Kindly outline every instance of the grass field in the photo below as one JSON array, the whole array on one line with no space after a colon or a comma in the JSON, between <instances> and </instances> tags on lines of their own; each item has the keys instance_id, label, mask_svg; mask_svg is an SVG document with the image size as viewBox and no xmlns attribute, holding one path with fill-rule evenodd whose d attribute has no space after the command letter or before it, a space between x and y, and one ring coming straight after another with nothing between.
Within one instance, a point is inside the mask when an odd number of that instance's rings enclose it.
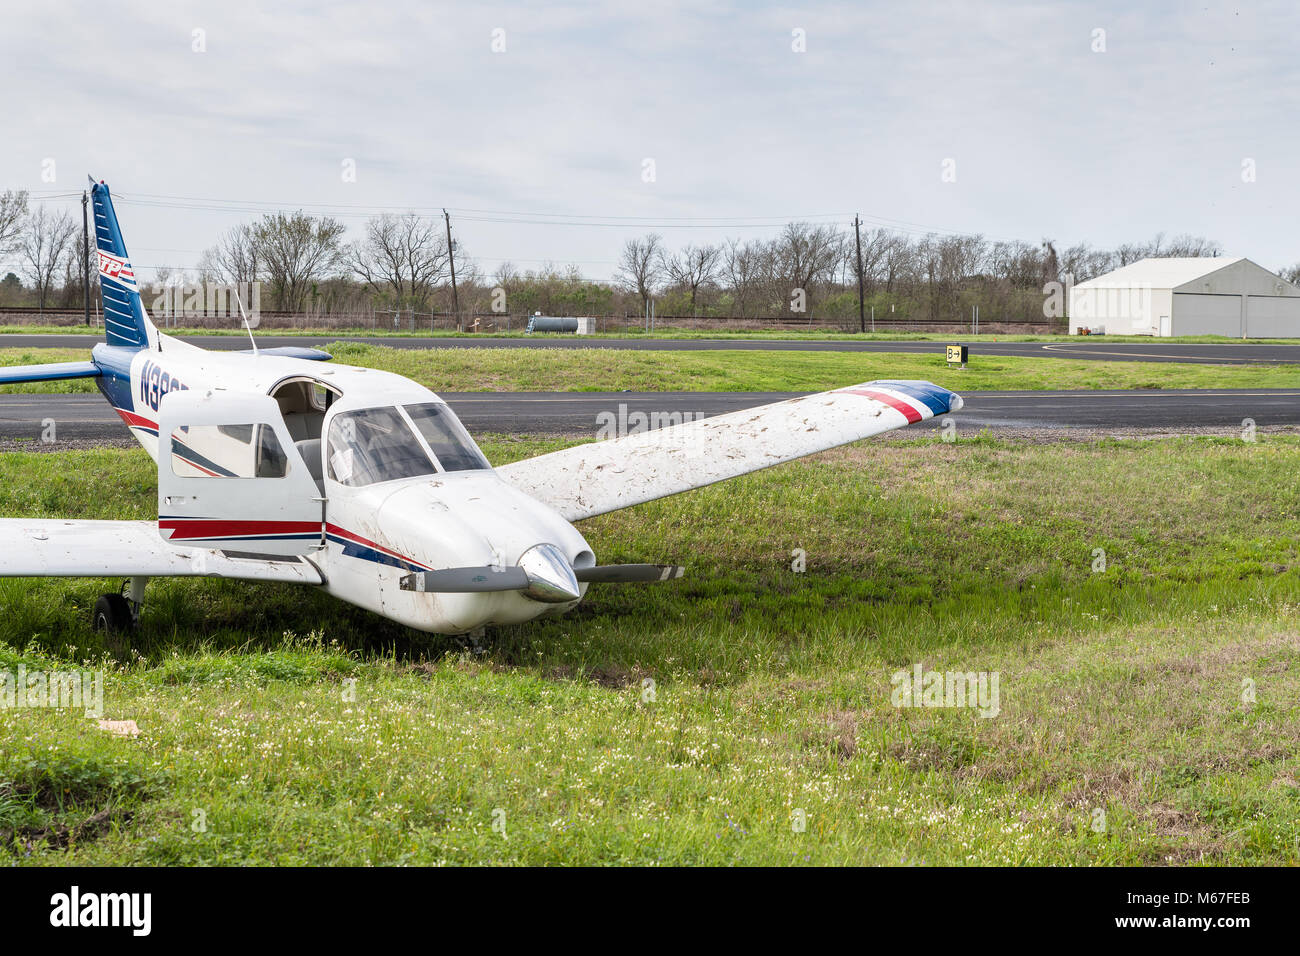
<instances>
[{"instance_id":1,"label":"grass field","mask_svg":"<svg viewBox=\"0 0 1300 956\"><path fill-rule=\"evenodd\" d=\"M1252 365L1226 366L990 356L975 356L968 369L949 369L942 354L817 352L584 350L558 349L397 349L353 343L334 343L328 347L340 362L398 372L438 391L818 391L875 379L929 379L955 390L1300 387L1300 365ZM0 349L0 366L87 359L85 351L68 349ZM3 385L0 392L94 392L92 380Z\"/></svg>"},{"instance_id":2,"label":"grass field","mask_svg":"<svg viewBox=\"0 0 1300 956\"><path fill-rule=\"evenodd\" d=\"M667 586L596 590L568 617L489 632L485 654L467 652L455 641L407 632L308 590L217 581L155 581L134 649L104 647L87 628L88 607L109 582L0 581L0 668L104 666L106 718L137 721L139 737L114 737L80 714L42 709L0 710L0 836L15 863L309 863L1104 864L1300 862L1300 440L1270 437L1255 444L1214 439L1021 445L990 440L869 442L583 524L601 560L683 561L690 576ZM0 512L6 516L154 517L154 467L139 450L0 455ZM893 707L891 675L920 663L925 670L998 673L998 715L963 708ZM497 463L554 448L557 442L500 437L483 443ZM803 574L791 569L795 548L807 553Z\"/></svg>"},{"instance_id":3,"label":"grass field","mask_svg":"<svg viewBox=\"0 0 1300 956\"><path fill-rule=\"evenodd\" d=\"M885 331L862 333L812 329L758 330L694 329L661 326L649 333L632 326L622 331L595 333L594 338L784 340L977 342L981 340L1004 342L1087 343L1101 344L1107 342L1178 344L1300 344L1295 338L1272 339L1262 338L1245 339L1214 335L1177 336L1156 340L1152 336L1110 335L1083 337L1060 334L940 333ZM365 327L343 328L329 327L277 328L263 327L256 334L279 336L336 337L343 339L354 337L502 338L563 339L574 337L566 333L526 333L522 331L483 333L464 333L447 330L373 328ZM0 325L0 334L102 334L102 326ZM230 335L244 337L247 333L241 324L223 328L171 327L163 330L169 334L184 336Z\"/></svg>"}]
</instances>

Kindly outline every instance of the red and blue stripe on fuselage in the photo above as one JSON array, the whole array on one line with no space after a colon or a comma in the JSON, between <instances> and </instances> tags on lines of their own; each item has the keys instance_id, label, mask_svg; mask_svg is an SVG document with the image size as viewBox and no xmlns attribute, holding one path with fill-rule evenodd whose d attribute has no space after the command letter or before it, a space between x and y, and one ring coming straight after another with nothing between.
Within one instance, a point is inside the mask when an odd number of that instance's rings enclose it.
<instances>
[{"instance_id":1,"label":"red and blue stripe on fuselage","mask_svg":"<svg viewBox=\"0 0 1300 956\"><path fill-rule=\"evenodd\" d=\"M96 380L98 388L128 426L156 437L158 433L157 412L163 396L171 391L188 389L189 385L171 374L156 359L150 358L142 362L137 382L132 379L132 365L143 349L99 344L92 351L92 359L101 372Z\"/></svg>"}]
</instances>

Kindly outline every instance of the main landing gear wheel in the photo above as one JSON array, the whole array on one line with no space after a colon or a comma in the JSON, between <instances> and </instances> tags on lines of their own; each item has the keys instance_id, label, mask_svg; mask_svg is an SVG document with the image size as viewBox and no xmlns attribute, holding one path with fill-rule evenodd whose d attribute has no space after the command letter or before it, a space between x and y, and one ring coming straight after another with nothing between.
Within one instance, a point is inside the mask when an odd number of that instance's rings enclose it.
<instances>
[{"instance_id":1,"label":"main landing gear wheel","mask_svg":"<svg viewBox=\"0 0 1300 956\"><path fill-rule=\"evenodd\" d=\"M92 615L92 622L94 630L105 635L111 648L117 652L127 649L114 637L131 635L137 628L143 603L145 587L148 578L132 577L123 583L123 593L102 595L97 599Z\"/></svg>"},{"instance_id":2,"label":"main landing gear wheel","mask_svg":"<svg viewBox=\"0 0 1300 956\"><path fill-rule=\"evenodd\" d=\"M106 594L100 596L95 603L92 618L94 631L110 636L131 633L135 628L135 620L129 601L120 594Z\"/></svg>"}]
</instances>

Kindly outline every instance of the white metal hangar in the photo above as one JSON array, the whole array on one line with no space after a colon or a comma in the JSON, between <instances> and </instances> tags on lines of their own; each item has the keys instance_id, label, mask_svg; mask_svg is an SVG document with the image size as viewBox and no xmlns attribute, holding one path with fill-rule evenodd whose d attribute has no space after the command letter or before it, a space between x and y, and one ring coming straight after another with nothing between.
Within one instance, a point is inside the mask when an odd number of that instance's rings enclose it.
<instances>
[{"instance_id":1,"label":"white metal hangar","mask_svg":"<svg viewBox=\"0 0 1300 956\"><path fill-rule=\"evenodd\" d=\"M1218 335L1237 337L1300 337L1300 289L1246 258L1202 257L1194 258L1146 258L1072 287L1069 296L1069 333L1087 329L1094 333L1161 336Z\"/></svg>"}]
</instances>

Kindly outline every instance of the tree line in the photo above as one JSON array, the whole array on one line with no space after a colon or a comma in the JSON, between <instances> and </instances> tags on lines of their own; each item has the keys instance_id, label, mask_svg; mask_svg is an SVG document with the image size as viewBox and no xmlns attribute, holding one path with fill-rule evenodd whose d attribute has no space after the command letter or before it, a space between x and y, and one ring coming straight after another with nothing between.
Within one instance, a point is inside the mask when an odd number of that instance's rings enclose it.
<instances>
[{"instance_id":1,"label":"tree line","mask_svg":"<svg viewBox=\"0 0 1300 956\"><path fill-rule=\"evenodd\" d=\"M1036 243L990 239L980 235L912 235L884 228L862 229L822 223L791 222L774 237L670 246L656 233L626 240L620 252L613 282L588 279L573 265L521 270L507 261L487 274L458 243L450 247L444 222L412 213L378 215L367 220L361 236L350 241L344 224L335 218L296 212L273 212L220 234L191 270L156 269L157 284L262 283L261 307L303 313L341 313L386 310L431 314L452 312L451 267L454 252L457 303L462 314L641 315L652 303L657 315L746 319L775 316L841 319L848 328L857 323L859 285L865 306L881 317L963 322L978 305L982 320L1041 321L1045 284L1084 281L1148 256L1221 256L1218 242L1192 236L1165 236L1105 249L1082 243L1063 247L1048 239ZM71 309L81 302L81 223L71 213L29 202L26 192L0 192L0 257L18 261L19 271L0 278L0 305ZM1299 264L1278 271L1291 282L1300 279Z\"/></svg>"}]
</instances>

